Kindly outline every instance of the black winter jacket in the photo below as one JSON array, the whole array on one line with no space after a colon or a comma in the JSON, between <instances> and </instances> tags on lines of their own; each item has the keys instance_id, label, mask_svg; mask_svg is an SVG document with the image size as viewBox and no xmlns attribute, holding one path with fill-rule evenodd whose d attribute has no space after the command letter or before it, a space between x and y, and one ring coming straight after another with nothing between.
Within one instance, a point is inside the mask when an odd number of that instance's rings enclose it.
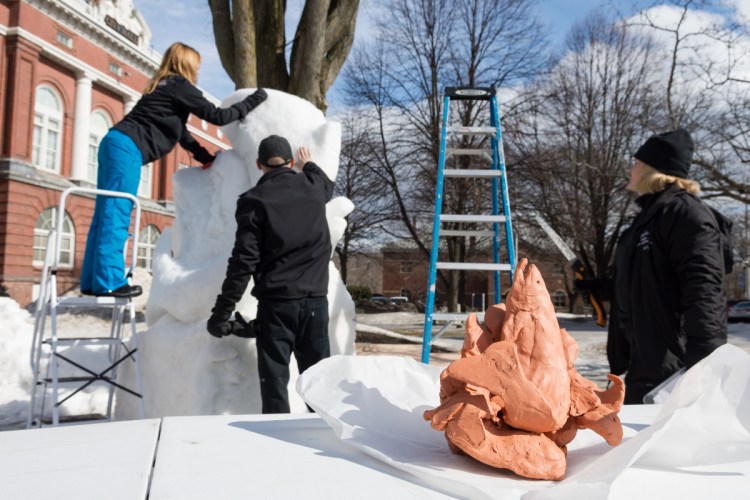
<instances>
[{"instance_id":1,"label":"black winter jacket","mask_svg":"<svg viewBox=\"0 0 750 500\"><path fill-rule=\"evenodd\" d=\"M660 193L640 196L637 201L642 210L621 237L615 253L614 292L611 303L607 350L611 371L617 375L627 371L626 385L654 387L684 366L690 367L726 342L726 301L723 289L724 266L719 232L716 221L711 212L700 200L675 185L671 185Z\"/></svg>"},{"instance_id":2,"label":"black winter jacket","mask_svg":"<svg viewBox=\"0 0 750 500\"><path fill-rule=\"evenodd\" d=\"M153 92L143 95L132 110L119 122L113 127L129 136L135 143L141 152L145 164L160 158L173 149L177 142L203 164L215 157L203 148L192 136L185 125L190 113L215 125L224 125L242 118L267 98L266 93L261 89L250 95L246 99L227 108L219 108L206 99L196 87L186 79L180 76L169 76L160 81Z\"/></svg>"},{"instance_id":3,"label":"black winter jacket","mask_svg":"<svg viewBox=\"0 0 750 500\"><path fill-rule=\"evenodd\" d=\"M332 196L334 184L314 162L307 162L300 173L286 167L279 167L263 175L256 186L239 197L236 210L237 230L234 248L230 258L221 294L217 298L213 315L226 321L246 290L250 277L254 278L254 286L251 293L258 299L279 300L326 296L328 289L328 268L332 250L325 206Z\"/></svg>"}]
</instances>

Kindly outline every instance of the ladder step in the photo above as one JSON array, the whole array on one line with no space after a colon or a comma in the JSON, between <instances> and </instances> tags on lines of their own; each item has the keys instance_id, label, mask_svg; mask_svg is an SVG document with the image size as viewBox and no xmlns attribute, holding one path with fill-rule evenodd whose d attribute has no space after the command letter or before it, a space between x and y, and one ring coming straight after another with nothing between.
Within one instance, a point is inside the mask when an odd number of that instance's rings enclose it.
<instances>
[{"instance_id":1,"label":"ladder step","mask_svg":"<svg viewBox=\"0 0 750 500\"><path fill-rule=\"evenodd\" d=\"M93 296L89 297L62 297L58 299L58 306L73 307L90 307L103 306L126 305L130 302L131 298L107 297L96 297Z\"/></svg>"},{"instance_id":2,"label":"ladder step","mask_svg":"<svg viewBox=\"0 0 750 500\"><path fill-rule=\"evenodd\" d=\"M470 313L433 313L431 317L433 321L465 321L468 317ZM484 317L484 312L478 312L474 313L477 317L479 321L483 321Z\"/></svg>"},{"instance_id":3,"label":"ladder step","mask_svg":"<svg viewBox=\"0 0 750 500\"><path fill-rule=\"evenodd\" d=\"M492 237L496 235L493 231L469 230L441 230L439 236L444 237L450 237L454 236L465 237Z\"/></svg>"},{"instance_id":4,"label":"ladder step","mask_svg":"<svg viewBox=\"0 0 750 500\"><path fill-rule=\"evenodd\" d=\"M470 215L448 214L440 214L440 222L474 222L487 223L506 222L506 216L502 215Z\"/></svg>"},{"instance_id":5,"label":"ladder step","mask_svg":"<svg viewBox=\"0 0 750 500\"><path fill-rule=\"evenodd\" d=\"M510 271L511 268L510 264L504 263L476 263L454 262L436 262L436 269L455 270L465 270L488 271Z\"/></svg>"},{"instance_id":6,"label":"ladder step","mask_svg":"<svg viewBox=\"0 0 750 500\"><path fill-rule=\"evenodd\" d=\"M446 148L446 158L450 156L485 156L492 160L493 150L491 149L485 149L463 148Z\"/></svg>"},{"instance_id":7,"label":"ladder step","mask_svg":"<svg viewBox=\"0 0 750 500\"><path fill-rule=\"evenodd\" d=\"M493 169L444 169L444 177L474 177L497 178L502 177L502 171Z\"/></svg>"},{"instance_id":8,"label":"ladder step","mask_svg":"<svg viewBox=\"0 0 750 500\"><path fill-rule=\"evenodd\" d=\"M123 339L110 337L80 337L76 338L58 338L56 343L67 345L84 345L89 344L93 345L102 344L112 344L123 343ZM51 339L47 338L42 342L45 344L51 344Z\"/></svg>"},{"instance_id":9,"label":"ladder step","mask_svg":"<svg viewBox=\"0 0 750 500\"><path fill-rule=\"evenodd\" d=\"M110 419L104 415L100 414L81 414L79 415L61 415L59 418L60 426L78 424L88 422L97 422L110 421ZM52 418L42 418L42 424L48 426L52 425Z\"/></svg>"},{"instance_id":10,"label":"ladder step","mask_svg":"<svg viewBox=\"0 0 750 500\"><path fill-rule=\"evenodd\" d=\"M495 136L497 130L493 127L479 127L461 126L459 127L450 127L446 128L446 133L453 133L459 135L478 135Z\"/></svg>"},{"instance_id":11,"label":"ladder step","mask_svg":"<svg viewBox=\"0 0 750 500\"><path fill-rule=\"evenodd\" d=\"M490 87L467 87L445 87L445 95L452 100L487 100L496 95L496 90L494 86Z\"/></svg>"},{"instance_id":12,"label":"ladder step","mask_svg":"<svg viewBox=\"0 0 750 500\"><path fill-rule=\"evenodd\" d=\"M75 377L58 377L58 383L75 383L86 382L94 380L97 380L101 382L106 382L109 377L104 377L97 379L92 376L79 376ZM42 382L50 384L54 382L52 378L44 378L37 384L41 385Z\"/></svg>"}]
</instances>

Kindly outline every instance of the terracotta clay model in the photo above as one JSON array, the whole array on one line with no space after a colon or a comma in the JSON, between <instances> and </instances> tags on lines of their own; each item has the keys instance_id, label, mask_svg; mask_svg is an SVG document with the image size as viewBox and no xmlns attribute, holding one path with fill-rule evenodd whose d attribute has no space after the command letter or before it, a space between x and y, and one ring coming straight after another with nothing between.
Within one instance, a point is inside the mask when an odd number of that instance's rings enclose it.
<instances>
[{"instance_id":1,"label":"terracotta clay model","mask_svg":"<svg viewBox=\"0 0 750 500\"><path fill-rule=\"evenodd\" d=\"M460 359L453 362L441 373L440 406L423 414L434 429L444 431L450 448L454 453L464 453L491 466L508 469L528 478L560 480L564 477L566 468L566 447L574 438L578 429L588 428L600 435L611 445L618 445L622 438L622 427L617 415L624 398L624 384L618 376L608 375L612 384L607 391L599 391L594 383L584 378L575 370L574 362L578 354L578 344L565 330L559 328L552 303L540 273L535 266L521 259L505 304L494 305L486 311L484 325L473 314L467 319L465 340Z\"/></svg>"}]
</instances>

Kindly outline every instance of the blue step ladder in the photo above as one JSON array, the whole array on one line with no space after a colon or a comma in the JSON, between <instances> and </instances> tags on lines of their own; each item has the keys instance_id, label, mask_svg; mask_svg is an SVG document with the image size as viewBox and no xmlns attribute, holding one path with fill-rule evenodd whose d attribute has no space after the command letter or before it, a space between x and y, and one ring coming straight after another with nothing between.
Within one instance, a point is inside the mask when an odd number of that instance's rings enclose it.
<instances>
[{"instance_id":1,"label":"blue step ladder","mask_svg":"<svg viewBox=\"0 0 750 500\"><path fill-rule=\"evenodd\" d=\"M467 320L468 313L434 313L437 275L438 270L490 271L494 276L494 304L500 303L502 299L500 287L501 283L500 272L509 272L511 283L516 265L516 260L502 140L502 134L495 88L446 87L444 95L432 241L421 361L429 364L431 346L453 323ZM442 214L444 182L446 178L466 178L491 179L490 191L492 206L492 214ZM487 263L465 262L439 262L440 237L455 237L492 238L493 262ZM479 125L475 124L452 126L450 118L450 102L462 100L486 101L489 112L489 124ZM462 136L485 137L489 139L490 149L448 148L449 142L453 143ZM445 169L446 159L460 156L469 156L477 158L484 164L472 168ZM501 262L500 247L502 232L505 236L506 262ZM432 331L434 321L447 321L442 329L433 337ZM459 229L441 229L442 223L458 223ZM473 228L482 227L486 229L462 229L465 224ZM482 320L484 311L476 315Z\"/></svg>"}]
</instances>

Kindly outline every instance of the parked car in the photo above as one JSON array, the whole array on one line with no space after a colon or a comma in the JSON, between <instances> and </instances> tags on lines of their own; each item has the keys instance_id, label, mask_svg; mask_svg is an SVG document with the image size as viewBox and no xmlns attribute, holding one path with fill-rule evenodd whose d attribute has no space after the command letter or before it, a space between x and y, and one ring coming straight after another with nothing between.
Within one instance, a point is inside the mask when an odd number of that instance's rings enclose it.
<instances>
[{"instance_id":1,"label":"parked car","mask_svg":"<svg viewBox=\"0 0 750 500\"><path fill-rule=\"evenodd\" d=\"M380 295L374 295L369 299L374 302L387 303L391 303L390 299L387 297Z\"/></svg>"},{"instance_id":2,"label":"parked car","mask_svg":"<svg viewBox=\"0 0 750 500\"><path fill-rule=\"evenodd\" d=\"M397 297L391 297L390 300L393 304L405 303L409 301L407 297L399 296L395 296Z\"/></svg>"},{"instance_id":3,"label":"parked car","mask_svg":"<svg viewBox=\"0 0 750 500\"><path fill-rule=\"evenodd\" d=\"M740 301L730 307L728 313L728 322L746 321L750 321L750 301Z\"/></svg>"}]
</instances>

